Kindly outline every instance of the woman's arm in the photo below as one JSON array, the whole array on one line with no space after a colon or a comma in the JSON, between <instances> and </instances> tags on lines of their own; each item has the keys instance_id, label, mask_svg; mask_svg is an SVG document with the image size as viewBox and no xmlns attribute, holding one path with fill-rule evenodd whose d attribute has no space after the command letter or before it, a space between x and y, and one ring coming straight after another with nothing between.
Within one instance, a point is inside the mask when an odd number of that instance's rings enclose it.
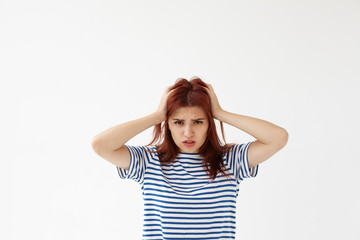
<instances>
[{"instance_id":1,"label":"woman's arm","mask_svg":"<svg viewBox=\"0 0 360 240\"><path fill-rule=\"evenodd\" d=\"M224 122L237 128L249 134L257 139L257 140L250 145L248 152L248 159L250 168L255 166L268 159L285 146L288 140L288 134L286 130L282 128L264 120L259 119L252 117L241 115L229 112L222 109L219 103L212 86L208 83L208 92L210 96L211 100L211 104L213 116L218 120Z\"/></svg>"},{"instance_id":2,"label":"woman's arm","mask_svg":"<svg viewBox=\"0 0 360 240\"><path fill-rule=\"evenodd\" d=\"M153 113L141 118L117 125L110 128L100 133L93 138L91 143L94 150L98 155L119 167L128 170L130 163L130 154L127 148L124 146L126 142L138 134L150 127L162 122L166 119L166 100L169 93L169 88L167 88L164 93L161 99L160 104L157 110Z\"/></svg>"}]
</instances>

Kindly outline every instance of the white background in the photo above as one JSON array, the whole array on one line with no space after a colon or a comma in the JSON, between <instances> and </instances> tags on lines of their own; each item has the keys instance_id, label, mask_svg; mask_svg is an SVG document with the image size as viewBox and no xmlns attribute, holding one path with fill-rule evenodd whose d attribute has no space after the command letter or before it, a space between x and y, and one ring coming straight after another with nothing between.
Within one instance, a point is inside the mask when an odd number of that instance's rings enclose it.
<instances>
[{"instance_id":1,"label":"white background","mask_svg":"<svg viewBox=\"0 0 360 240\"><path fill-rule=\"evenodd\" d=\"M197 76L212 84L222 106L226 110L267 120L287 129L290 136L287 146L267 161L261 164L258 176L241 183L237 212L237 239L255 240L360 239L359 154L359 99L357 83L360 79L360 2L355 0L235 1L184 0L180 1L98 0L18 1L2 0L0 4L1 156L1 239L75 240L84 239L141 239L143 205L140 187L135 181L119 179L115 166L96 155L90 145L93 136L111 126L143 116L155 110L165 87L174 83L177 78ZM249 141L253 138L232 127L226 126L227 141L240 143ZM150 141L151 133L150 129L131 140L129 144L143 145Z\"/></svg>"}]
</instances>

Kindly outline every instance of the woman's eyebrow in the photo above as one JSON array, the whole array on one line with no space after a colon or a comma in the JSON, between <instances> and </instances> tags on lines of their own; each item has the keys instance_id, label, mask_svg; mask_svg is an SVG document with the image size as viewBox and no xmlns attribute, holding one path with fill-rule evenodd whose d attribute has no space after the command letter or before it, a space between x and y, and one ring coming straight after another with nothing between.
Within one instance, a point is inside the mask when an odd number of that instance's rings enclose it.
<instances>
[{"instance_id":1,"label":"woman's eyebrow","mask_svg":"<svg viewBox=\"0 0 360 240\"><path fill-rule=\"evenodd\" d=\"M194 121L205 120L205 118L195 118L197 119L192 119L192 121Z\"/></svg>"},{"instance_id":2,"label":"woman's eyebrow","mask_svg":"<svg viewBox=\"0 0 360 240\"><path fill-rule=\"evenodd\" d=\"M190 119L193 121L205 120L207 118L203 118L202 117L198 118ZM172 120L180 121L184 121L184 119L178 118L172 118Z\"/></svg>"}]
</instances>

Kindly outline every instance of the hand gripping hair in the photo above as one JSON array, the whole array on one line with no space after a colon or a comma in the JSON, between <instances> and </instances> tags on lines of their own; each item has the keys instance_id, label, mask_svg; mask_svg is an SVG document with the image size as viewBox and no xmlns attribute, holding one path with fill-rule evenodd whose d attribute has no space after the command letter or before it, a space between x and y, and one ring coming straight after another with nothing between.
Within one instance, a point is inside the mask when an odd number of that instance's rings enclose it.
<instances>
[{"instance_id":1,"label":"hand gripping hair","mask_svg":"<svg viewBox=\"0 0 360 240\"><path fill-rule=\"evenodd\" d=\"M167 112L166 119L162 124L158 124L154 127L153 138L149 145L156 144L157 152L161 162L164 163L170 163L174 161L179 151L179 150L172 138L169 128L168 123L169 116L177 109L181 107L197 106L203 108L208 118L209 126L207 133L207 137L200 149L200 153L203 157L203 164L210 178L214 180L219 171L226 176L229 176L224 172L225 168L222 156L231 149L231 145L221 143L216 130L216 126L214 120L211 110L211 102L207 90L207 85L198 77L193 77L189 81L183 78L178 78L174 85L170 87L170 93L167 100ZM223 137L224 138L222 122L220 123Z\"/></svg>"}]
</instances>

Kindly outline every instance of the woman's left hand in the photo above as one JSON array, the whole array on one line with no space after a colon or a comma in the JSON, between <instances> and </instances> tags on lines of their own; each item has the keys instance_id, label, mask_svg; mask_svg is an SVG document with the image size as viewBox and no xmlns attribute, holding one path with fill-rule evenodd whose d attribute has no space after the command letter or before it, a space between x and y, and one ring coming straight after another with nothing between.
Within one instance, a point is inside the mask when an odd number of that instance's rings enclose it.
<instances>
[{"instance_id":1,"label":"woman's left hand","mask_svg":"<svg viewBox=\"0 0 360 240\"><path fill-rule=\"evenodd\" d=\"M219 115L223 110L220 105L217 97L211 84L207 84L206 82L207 87L207 91L210 97L211 103L211 110L214 117L215 118L219 120Z\"/></svg>"}]
</instances>

